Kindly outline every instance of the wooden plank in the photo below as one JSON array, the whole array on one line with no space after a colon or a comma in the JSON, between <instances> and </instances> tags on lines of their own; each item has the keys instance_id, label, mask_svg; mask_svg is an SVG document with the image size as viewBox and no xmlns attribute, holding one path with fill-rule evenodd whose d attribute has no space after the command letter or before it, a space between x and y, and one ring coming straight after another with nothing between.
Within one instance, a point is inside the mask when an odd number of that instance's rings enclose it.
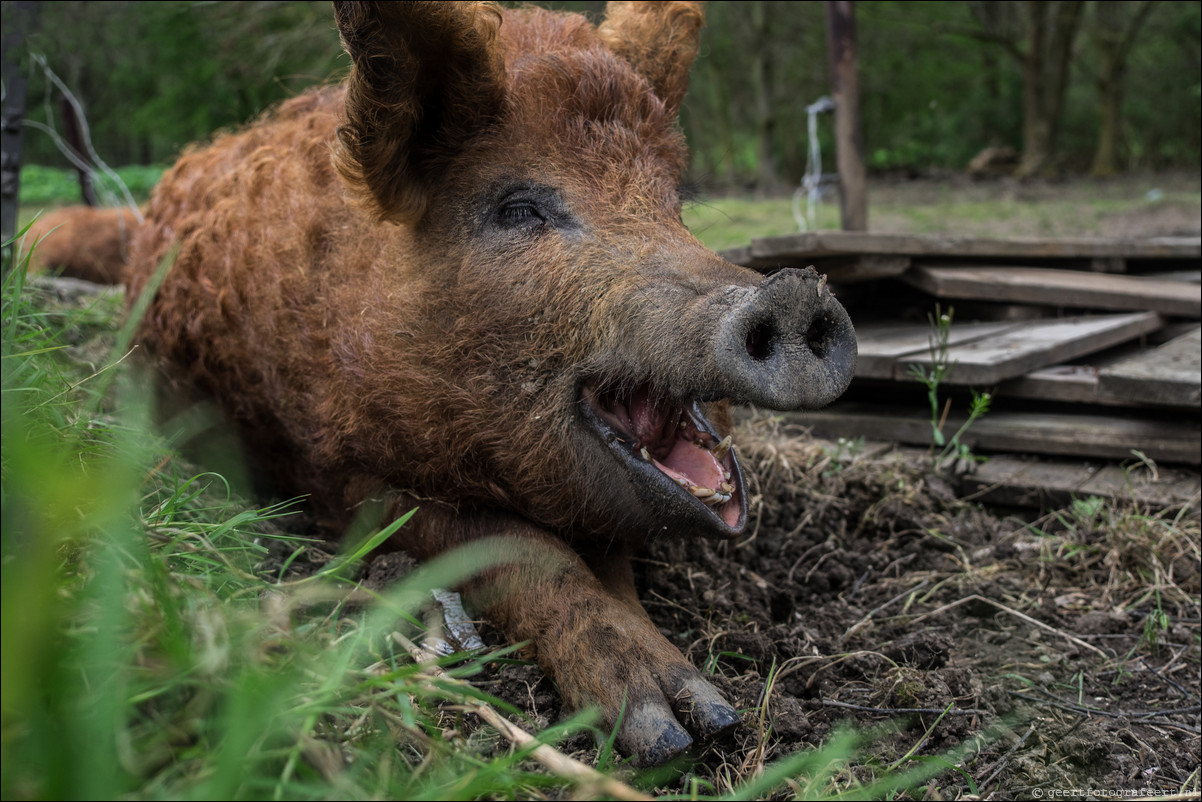
<instances>
[{"instance_id":1,"label":"wooden plank","mask_svg":"<svg viewBox=\"0 0 1202 802\"><path fill-rule=\"evenodd\" d=\"M1159 328L1163 321L1155 312L1140 312L1115 315L1088 316L1054 320L1040 320L1014 324L994 335L950 346L947 355L952 367L944 381L952 385L989 386L1047 366L1064 362L1117 345ZM933 362L929 353L907 354L894 360L892 379L900 381L910 377L910 365L917 364L929 370Z\"/></svg>"},{"instance_id":2,"label":"wooden plank","mask_svg":"<svg viewBox=\"0 0 1202 802\"><path fill-rule=\"evenodd\" d=\"M872 234L865 232L818 231L783 236L753 239L750 246L751 256L758 259L786 259L798 256L809 258L821 256L842 256L868 254L891 255L913 255L913 238L900 235Z\"/></svg>"},{"instance_id":3,"label":"wooden plank","mask_svg":"<svg viewBox=\"0 0 1202 802\"><path fill-rule=\"evenodd\" d=\"M1072 307L1124 310L1146 310L1193 318L1202 318L1202 296L1195 287L1179 282L1133 276L1113 275L1047 268L1009 267L974 267L917 265L902 276L903 280L938 297L1019 302Z\"/></svg>"},{"instance_id":4,"label":"wooden plank","mask_svg":"<svg viewBox=\"0 0 1202 802\"><path fill-rule=\"evenodd\" d=\"M817 271L826 275L832 283L854 283L884 278L890 278L902 275L911 267L912 261L909 256L885 255L866 255L856 257L831 260L815 260L814 266Z\"/></svg>"},{"instance_id":5,"label":"wooden plank","mask_svg":"<svg viewBox=\"0 0 1202 802\"><path fill-rule=\"evenodd\" d=\"M1154 473L1141 466L1125 469L1118 465L1106 465L1100 468L1094 464L1002 456L997 456L979 464L974 472L963 479L962 494L985 503L1052 509L1065 506L1073 500L1093 496L1116 501L1133 501L1152 510L1173 509L1192 504L1191 517L1198 518L1198 500L1202 482L1196 471L1160 468Z\"/></svg>"},{"instance_id":6,"label":"wooden plank","mask_svg":"<svg viewBox=\"0 0 1202 802\"><path fill-rule=\"evenodd\" d=\"M718 253L721 257L734 264L748 267L753 266L754 258L752 254L750 245L724 250ZM794 265L793 266L808 266L808 265Z\"/></svg>"},{"instance_id":7,"label":"wooden plank","mask_svg":"<svg viewBox=\"0 0 1202 802\"><path fill-rule=\"evenodd\" d=\"M907 366L919 357L929 355L929 343L931 328L929 324L878 324L857 325L856 330L859 352L855 375L864 378L894 378L899 360L909 359ZM1019 325L1014 322L974 323L953 325L949 334L949 345L961 345L995 336Z\"/></svg>"},{"instance_id":8,"label":"wooden plank","mask_svg":"<svg viewBox=\"0 0 1202 802\"><path fill-rule=\"evenodd\" d=\"M1123 259L1197 259L1202 257L1202 237L1172 237L1137 239L1087 238L1011 238L1003 239L882 234L865 232L821 231L755 239L746 247L724 252L726 258L739 264L767 267L803 265L818 257L869 254L902 255L917 257L973 257L1023 259L1092 259L1112 257Z\"/></svg>"},{"instance_id":9,"label":"wooden plank","mask_svg":"<svg viewBox=\"0 0 1202 802\"><path fill-rule=\"evenodd\" d=\"M1098 395L1141 403L1196 407L1202 406L1202 326L1144 354L1133 356L1100 370L1098 377Z\"/></svg>"},{"instance_id":10,"label":"wooden plank","mask_svg":"<svg viewBox=\"0 0 1202 802\"><path fill-rule=\"evenodd\" d=\"M1141 273L1141 277L1183 282L1197 285L1202 283L1202 270L1196 269L1191 270L1187 269L1175 270L1161 272Z\"/></svg>"},{"instance_id":11,"label":"wooden plank","mask_svg":"<svg viewBox=\"0 0 1202 802\"><path fill-rule=\"evenodd\" d=\"M1109 355L1101 361L1088 360L1088 364L1054 365L1002 383L997 390L997 396L1116 406L1166 406L1182 409L1199 408L1202 382L1202 347L1197 326L1157 349L1132 352L1127 348L1119 355ZM1158 337L1171 327L1153 333Z\"/></svg>"},{"instance_id":12,"label":"wooden plank","mask_svg":"<svg viewBox=\"0 0 1202 802\"><path fill-rule=\"evenodd\" d=\"M973 450L1118 459L1131 458L1133 448L1158 461L1202 465L1202 422L1128 415L1121 418L1095 415L1043 414L995 411L976 421L960 439ZM786 421L810 427L816 436L831 439L840 437L885 440L921 445L931 443L930 409L856 403L840 403L826 410L801 413L785 413ZM964 422L964 413L952 412L943 430L950 436Z\"/></svg>"},{"instance_id":13,"label":"wooden plank","mask_svg":"<svg viewBox=\"0 0 1202 802\"><path fill-rule=\"evenodd\" d=\"M1053 365L1004 382L997 389L997 396L1004 397L1034 399L1070 403L1099 404L1115 404L1119 402L1105 400L1098 395L1098 368L1086 365Z\"/></svg>"}]
</instances>

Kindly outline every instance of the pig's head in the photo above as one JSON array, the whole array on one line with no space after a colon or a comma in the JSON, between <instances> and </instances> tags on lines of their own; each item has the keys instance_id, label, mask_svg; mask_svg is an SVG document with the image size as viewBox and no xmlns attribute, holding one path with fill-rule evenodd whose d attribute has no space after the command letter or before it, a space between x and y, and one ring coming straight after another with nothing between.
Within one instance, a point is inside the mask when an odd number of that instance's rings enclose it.
<instances>
[{"instance_id":1,"label":"pig's head","mask_svg":"<svg viewBox=\"0 0 1202 802\"><path fill-rule=\"evenodd\" d=\"M814 271L783 270L766 277L728 263L702 246L682 224L679 183L686 167L686 147L676 123L703 17L696 3L610 3L605 20L596 28L580 17L452 3L338 4L338 24L354 64L336 158L343 176L381 223L398 223L401 260L392 279L407 286L410 300L395 315L421 314L397 348L420 351L406 362L436 392L444 433L423 435L445 446L448 475L472 502L500 503L558 531L625 536L670 532L731 537L741 531L748 513L743 478L729 435L728 399L781 410L822 407L843 392L852 376L857 348L849 318Z\"/></svg>"}]
</instances>

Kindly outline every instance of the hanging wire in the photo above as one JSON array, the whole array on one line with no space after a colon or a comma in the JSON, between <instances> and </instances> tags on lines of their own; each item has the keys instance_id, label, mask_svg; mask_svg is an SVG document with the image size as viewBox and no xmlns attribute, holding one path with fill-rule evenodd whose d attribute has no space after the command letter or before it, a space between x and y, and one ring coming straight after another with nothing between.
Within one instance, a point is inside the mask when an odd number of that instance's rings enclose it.
<instances>
[{"instance_id":1,"label":"hanging wire","mask_svg":"<svg viewBox=\"0 0 1202 802\"><path fill-rule=\"evenodd\" d=\"M46 97L48 124L25 119L23 125L43 132L50 136L58 149L76 168L89 174L94 184L105 197L105 204L111 206L125 204L139 223L145 222L141 212L126 185L113 169L100 158L91 141L90 130L81 103L49 66L44 54L31 54L32 61L41 68L47 80L55 85L67 100L80 125L80 137L87 157L74 149L54 127L54 117L49 108L49 92ZM100 174L117 187L120 193L120 198L109 189L106 181L96 181Z\"/></svg>"},{"instance_id":2,"label":"hanging wire","mask_svg":"<svg viewBox=\"0 0 1202 802\"><path fill-rule=\"evenodd\" d=\"M793 215L800 232L814 230L816 209L821 197L823 180L820 145L817 133L817 118L819 114L833 111L835 107L834 100L825 96L806 107L808 127L809 146L806 169L800 185L793 195ZM801 200L803 196L806 200L806 210L803 216L801 209Z\"/></svg>"}]
</instances>

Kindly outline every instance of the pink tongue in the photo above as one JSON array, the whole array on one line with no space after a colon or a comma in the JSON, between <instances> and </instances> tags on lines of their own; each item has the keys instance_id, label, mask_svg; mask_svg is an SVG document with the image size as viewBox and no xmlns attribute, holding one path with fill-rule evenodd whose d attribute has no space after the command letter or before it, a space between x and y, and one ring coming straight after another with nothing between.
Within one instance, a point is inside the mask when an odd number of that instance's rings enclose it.
<instances>
[{"instance_id":1,"label":"pink tongue","mask_svg":"<svg viewBox=\"0 0 1202 802\"><path fill-rule=\"evenodd\" d=\"M707 450L685 440L677 440L670 452L663 462L652 460L656 466L675 481L683 481L690 485L717 489L726 480L722 467L716 458Z\"/></svg>"},{"instance_id":2,"label":"pink tongue","mask_svg":"<svg viewBox=\"0 0 1202 802\"><path fill-rule=\"evenodd\" d=\"M686 438L680 437L677 431L664 432L669 423L664 409L653 404L646 389L642 387L633 393L630 399L628 411L634 432L641 443L651 445L669 437L673 438L673 444L670 452L663 460L653 459L653 464L675 481L696 487L719 488L726 478L721 464L709 451Z\"/></svg>"}]
</instances>

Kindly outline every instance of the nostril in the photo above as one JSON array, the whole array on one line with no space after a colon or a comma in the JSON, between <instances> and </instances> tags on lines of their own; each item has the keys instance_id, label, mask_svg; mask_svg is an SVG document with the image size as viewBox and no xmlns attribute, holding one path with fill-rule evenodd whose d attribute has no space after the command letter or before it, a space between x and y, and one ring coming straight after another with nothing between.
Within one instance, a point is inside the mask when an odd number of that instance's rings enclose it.
<instances>
[{"instance_id":1,"label":"nostril","mask_svg":"<svg viewBox=\"0 0 1202 802\"><path fill-rule=\"evenodd\" d=\"M805 336L806 345L817 358L822 359L828 355L831 346L829 333L831 328L830 321L824 318L820 318L813 321L806 331Z\"/></svg>"},{"instance_id":2,"label":"nostril","mask_svg":"<svg viewBox=\"0 0 1202 802\"><path fill-rule=\"evenodd\" d=\"M753 360L762 362L770 358L774 350L777 332L774 326L769 322L764 322L756 325L748 332L745 342L746 351Z\"/></svg>"}]
</instances>

